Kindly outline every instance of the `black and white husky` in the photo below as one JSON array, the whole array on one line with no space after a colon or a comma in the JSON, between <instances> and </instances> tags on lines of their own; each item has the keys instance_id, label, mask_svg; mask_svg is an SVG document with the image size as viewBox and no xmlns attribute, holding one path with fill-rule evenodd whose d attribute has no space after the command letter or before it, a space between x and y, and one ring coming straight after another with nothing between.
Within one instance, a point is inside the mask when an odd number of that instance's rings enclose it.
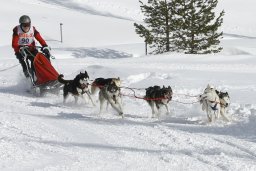
<instances>
[{"instance_id":1,"label":"black and white husky","mask_svg":"<svg viewBox=\"0 0 256 171\"><path fill-rule=\"evenodd\" d=\"M110 104L118 113L120 115L123 117L124 117L123 114L122 104L121 95L120 85L118 85L117 86L116 81L110 81L110 82L106 84L102 87L100 89L99 93L100 109L100 113L102 113L103 107L105 103ZM120 83L120 78L119 81Z\"/></svg>"},{"instance_id":2,"label":"black and white husky","mask_svg":"<svg viewBox=\"0 0 256 171\"><path fill-rule=\"evenodd\" d=\"M213 122L214 121L220 117L220 114L225 120L229 121L229 120L226 116L226 108L230 103L229 97L227 93L225 93L225 95L216 90L213 86L208 85L203 94L201 95L200 96L200 103L202 106L202 110L205 111L206 111L208 120L209 122Z\"/></svg>"},{"instance_id":3,"label":"black and white husky","mask_svg":"<svg viewBox=\"0 0 256 171\"><path fill-rule=\"evenodd\" d=\"M89 76L87 72L86 71L83 73L80 72L73 80L64 80L63 77L64 77L62 74L58 76L58 81L63 84L64 84L63 91L64 102L63 100L64 104L65 103L67 98L69 94L73 95L75 99L75 103L77 103L79 95L81 97L84 95L82 94L87 94L93 105L94 105L94 103L90 95L89 88L88 89L89 81Z\"/></svg>"},{"instance_id":4,"label":"black and white husky","mask_svg":"<svg viewBox=\"0 0 256 171\"><path fill-rule=\"evenodd\" d=\"M158 119L160 115L160 108L164 105L167 111L167 114L171 113L170 112L168 107L168 103L171 101L173 93L171 88L170 86L166 87L163 86L162 88L159 86L154 86L146 89L146 94L144 98L148 103L151 108L152 112L152 117L155 117L156 112L157 114ZM155 107L157 108L157 112L155 111Z\"/></svg>"},{"instance_id":5,"label":"black and white husky","mask_svg":"<svg viewBox=\"0 0 256 171\"><path fill-rule=\"evenodd\" d=\"M227 108L229 107L230 103L230 97L228 93L229 92L222 92L216 91L217 95L218 94L220 101L220 115L227 121L231 120L227 117Z\"/></svg>"}]
</instances>

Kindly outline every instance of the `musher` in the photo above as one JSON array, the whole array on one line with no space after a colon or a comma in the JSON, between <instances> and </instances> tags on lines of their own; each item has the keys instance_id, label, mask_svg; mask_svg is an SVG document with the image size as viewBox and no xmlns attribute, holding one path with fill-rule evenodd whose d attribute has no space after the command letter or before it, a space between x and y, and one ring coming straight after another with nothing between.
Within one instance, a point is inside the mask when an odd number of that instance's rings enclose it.
<instances>
[{"instance_id":1,"label":"musher","mask_svg":"<svg viewBox=\"0 0 256 171\"><path fill-rule=\"evenodd\" d=\"M36 48L35 43L35 39L40 43L42 47L42 51L49 60L50 60L50 50L46 42L41 36L34 26L31 25L31 21L30 17L26 15L22 15L19 19L19 25L15 26L14 30L13 28L12 46L14 50L16 57L19 61L22 67L25 77L29 77L29 72L27 68L25 60L24 61L25 54L23 54L24 50L23 48L27 48L25 49L29 51L29 53L27 53L27 58L33 63L34 56L39 52ZM31 64L32 70L34 70L34 66L32 65Z\"/></svg>"}]
</instances>

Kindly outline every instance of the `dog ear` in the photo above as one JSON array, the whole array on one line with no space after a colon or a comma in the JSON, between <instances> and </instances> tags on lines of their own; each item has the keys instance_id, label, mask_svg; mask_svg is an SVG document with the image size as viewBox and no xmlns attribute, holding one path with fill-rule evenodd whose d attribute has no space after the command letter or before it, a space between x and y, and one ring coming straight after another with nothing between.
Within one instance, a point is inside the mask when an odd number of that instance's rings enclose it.
<instances>
[{"instance_id":1,"label":"dog ear","mask_svg":"<svg viewBox=\"0 0 256 171\"><path fill-rule=\"evenodd\" d=\"M222 91L215 90L216 94L218 94L218 96L221 92Z\"/></svg>"},{"instance_id":2,"label":"dog ear","mask_svg":"<svg viewBox=\"0 0 256 171\"><path fill-rule=\"evenodd\" d=\"M86 70L84 73L89 79L89 76Z\"/></svg>"}]
</instances>

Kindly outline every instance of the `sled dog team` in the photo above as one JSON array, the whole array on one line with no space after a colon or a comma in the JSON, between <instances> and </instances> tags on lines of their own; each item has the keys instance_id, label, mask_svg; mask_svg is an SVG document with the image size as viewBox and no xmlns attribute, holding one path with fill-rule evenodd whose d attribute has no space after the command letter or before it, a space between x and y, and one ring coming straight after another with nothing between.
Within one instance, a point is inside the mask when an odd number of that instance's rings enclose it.
<instances>
[{"instance_id":1,"label":"sled dog team","mask_svg":"<svg viewBox=\"0 0 256 171\"><path fill-rule=\"evenodd\" d=\"M84 97L83 94L87 95L93 105L95 105L91 95L99 91L100 113L102 113L104 104L106 103L109 104L123 117L123 112L121 94L121 82L120 78L107 78L109 79L99 78L95 79L91 85L91 91L89 88L89 74L85 71L84 73L80 73L72 80L65 80L62 74L58 76L58 81L64 85L63 90L64 104L69 94L73 95L77 104L78 96ZM19 18L19 25L15 26L13 30L12 46L14 50L16 57L19 61L22 67L25 76L30 77L30 72L24 59L29 59L33 64L34 58L25 54L26 50L32 55L36 56L38 52L36 48L34 39L38 40L42 47L42 51L47 59L50 60L51 55L50 53L50 49L38 31L31 25L31 21L30 16L24 15ZM204 92L200 97L200 102L202 105L202 110L206 111L208 119L211 122L222 116L225 120L229 120L226 116L226 110L230 103L229 97L228 93L219 92L212 87L208 85ZM146 88L146 94L144 98L147 102L151 108L152 112L152 117L159 116L161 107L163 106L166 108L167 113L169 113L168 103L172 100L173 93L170 86L166 87L154 86ZM22 41L25 37L27 41Z\"/></svg>"},{"instance_id":2,"label":"sled dog team","mask_svg":"<svg viewBox=\"0 0 256 171\"><path fill-rule=\"evenodd\" d=\"M68 96L73 94L76 104L79 96L84 98L83 94L87 95L93 105L96 106L90 94L96 94L98 91L100 106L100 113L102 113L104 105L111 105L114 110L121 116L124 117L121 95L121 82L120 78L97 78L92 82L90 87L88 72L87 74L86 70L84 73L80 72L73 80L65 80L62 74L59 75L58 80L60 83L64 84L63 91L64 104ZM199 100L202 106L202 110L206 112L209 123L214 121L222 116L224 120L229 121L228 117L226 116L227 108L230 104L230 98L227 92L222 92L218 91L212 86L208 85L204 91L202 95L200 95ZM145 95L143 99L148 103L152 111L152 117L157 116L159 118L161 108L164 106L166 109L166 114L170 113L168 106L168 103L172 100L173 92L171 86L165 87L166 86L161 87L156 85L151 87L146 88Z\"/></svg>"}]
</instances>

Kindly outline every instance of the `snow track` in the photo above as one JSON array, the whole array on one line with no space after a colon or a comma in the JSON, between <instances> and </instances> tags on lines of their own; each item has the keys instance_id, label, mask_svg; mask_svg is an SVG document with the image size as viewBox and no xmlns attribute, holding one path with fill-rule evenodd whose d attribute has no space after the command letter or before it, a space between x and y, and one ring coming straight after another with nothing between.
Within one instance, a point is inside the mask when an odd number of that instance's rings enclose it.
<instances>
[{"instance_id":1,"label":"snow track","mask_svg":"<svg viewBox=\"0 0 256 171\"><path fill-rule=\"evenodd\" d=\"M204 121L200 121L201 116L192 118L188 117L180 117L178 113L173 116L164 117L160 120L150 118L148 114L140 116L135 113L127 114L123 120L117 115L113 115L111 111L100 115L97 114L97 109L93 108L89 105L80 105L73 106L71 101L66 107L61 104L61 98L53 95L48 95L42 98L29 97L0 93L0 97L8 96L12 97L3 104L7 110L1 113L1 120L0 124L1 130L0 147L1 151L0 156L2 162L0 166L3 170L7 165L9 170L16 170L21 167L24 170L31 170L30 163L36 163L32 166L38 170L70 170L82 168L100 170L112 170L113 168L124 170L143 170L147 169L154 170L174 170L179 169L192 170L199 169L222 170L227 170L231 169L235 170L246 169L251 170L255 169L256 150L254 145L255 137L250 140L247 133L243 136L243 130L239 133L231 130L247 129L244 119L233 123L218 122L213 124L208 124ZM123 99L126 100L126 109L131 105L137 105L142 106L141 111L149 107L142 101L138 101L134 104L128 99ZM20 164L11 166L12 162Z\"/></svg>"}]
</instances>

